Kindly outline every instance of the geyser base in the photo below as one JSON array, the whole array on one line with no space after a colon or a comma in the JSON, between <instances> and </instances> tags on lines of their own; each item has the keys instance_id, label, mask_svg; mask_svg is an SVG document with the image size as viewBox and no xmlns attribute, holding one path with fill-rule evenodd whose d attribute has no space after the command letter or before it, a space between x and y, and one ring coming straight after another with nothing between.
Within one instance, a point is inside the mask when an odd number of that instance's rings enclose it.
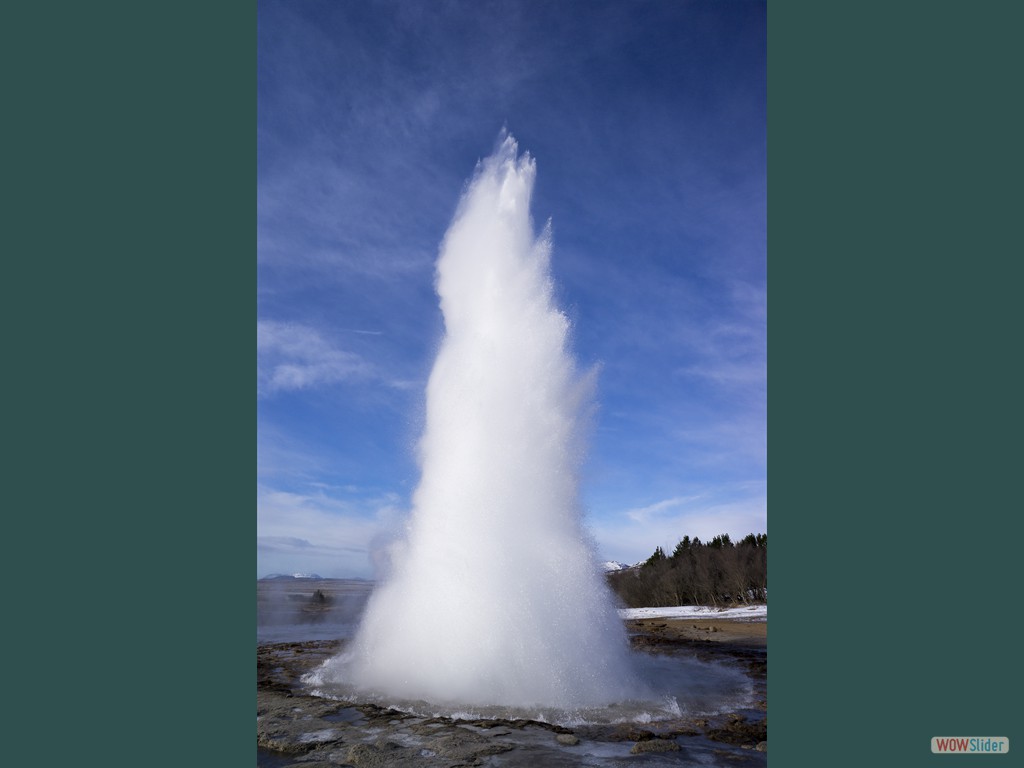
<instances>
[{"instance_id":1,"label":"geyser base","mask_svg":"<svg viewBox=\"0 0 1024 768\"><path fill-rule=\"evenodd\" d=\"M257 734L259 768L300 768L311 763L340 767L364 764L416 765L425 768L449 768L454 764L477 764L494 768L532 768L543 765L592 767L616 765L688 766L764 768L767 763L766 622L761 622L761 631L733 634L726 630L742 625L728 621L715 621L722 631L707 633L708 622L625 621L643 675L680 677L689 694L678 695L680 717L667 716L663 701L648 702L649 721L642 708L617 722L606 714L600 723L571 718L567 711L545 723L526 713L529 719L495 718L467 719L479 710L449 711L462 719L434 715L441 707L423 707L429 716L410 714L367 701L361 691L346 701L312 696L301 679L351 644L346 639L258 645ZM747 696L748 685L741 685L738 706L730 708L716 683L720 670L742 674L754 692Z\"/></svg>"},{"instance_id":2,"label":"geyser base","mask_svg":"<svg viewBox=\"0 0 1024 768\"><path fill-rule=\"evenodd\" d=\"M398 696L360 688L344 680L346 657L343 653L304 676L302 681L311 695L339 701L365 703L392 709L418 717L440 717L466 721L495 720L527 720L570 727L627 723L646 724L683 718L704 717L754 707L755 687L749 677L735 664L701 660L690 654L653 654L636 652L631 660L638 675L636 688L620 700L601 705L583 705L574 707L485 705L451 701L428 701Z\"/></svg>"}]
</instances>

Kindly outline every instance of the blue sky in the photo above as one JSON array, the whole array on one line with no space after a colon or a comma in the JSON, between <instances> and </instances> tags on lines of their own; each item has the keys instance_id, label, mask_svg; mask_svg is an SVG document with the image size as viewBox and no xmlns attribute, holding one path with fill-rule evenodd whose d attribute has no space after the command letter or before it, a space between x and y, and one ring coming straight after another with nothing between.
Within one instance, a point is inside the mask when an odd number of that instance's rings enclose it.
<instances>
[{"instance_id":1,"label":"blue sky","mask_svg":"<svg viewBox=\"0 0 1024 768\"><path fill-rule=\"evenodd\" d=\"M276 572L315 572L325 576L373 576L373 552L400 529L419 476L413 449L423 426L424 388L443 327L433 282L438 247L477 161L491 153L503 127L538 161L532 211L536 229L552 219L552 268L559 303L573 323L573 352L582 367L599 365L598 410L580 492L601 558L633 562L688 536L767 531L766 10L763 2L411 2L262 0L258 5L257 577Z\"/></svg>"}]
</instances>

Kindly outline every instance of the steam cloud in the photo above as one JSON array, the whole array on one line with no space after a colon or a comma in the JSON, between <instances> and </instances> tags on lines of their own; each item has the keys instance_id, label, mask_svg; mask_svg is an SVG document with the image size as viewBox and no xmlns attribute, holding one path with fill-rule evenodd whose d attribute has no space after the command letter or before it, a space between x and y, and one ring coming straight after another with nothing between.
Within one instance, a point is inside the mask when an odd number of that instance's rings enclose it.
<instances>
[{"instance_id":1,"label":"steam cloud","mask_svg":"<svg viewBox=\"0 0 1024 768\"><path fill-rule=\"evenodd\" d=\"M604 705L627 697L635 688L626 635L582 524L578 480L587 410L592 401L592 381L577 368L568 350L569 322L553 303L550 230L535 237L529 213L536 163L506 134L495 154L479 164L441 246L436 285L445 324L445 335L428 384L426 426L419 448L422 473L407 531L389 579L375 591L348 653L328 662L317 676L321 682L344 681L368 692L441 703L572 708Z\"/></svg>"}]
</instances>

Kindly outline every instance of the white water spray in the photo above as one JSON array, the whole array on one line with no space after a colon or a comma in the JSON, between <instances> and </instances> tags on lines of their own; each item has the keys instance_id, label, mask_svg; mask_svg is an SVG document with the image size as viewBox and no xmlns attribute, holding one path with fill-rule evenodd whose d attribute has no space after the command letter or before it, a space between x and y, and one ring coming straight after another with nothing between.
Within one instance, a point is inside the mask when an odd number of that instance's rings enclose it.
<instances>
[{"instance_id":1,"label":"white water spray","mask_svg":"<svg viewBox=\"0 0 1024 768\"><path fill-rule=\"evenodd\" d=\"M577 475L583 452L581 431L592 394L592 381L578 372L567 348L569 323L553 302L550 230L534 238L529 212L536 165L528 154L519 157L515 140L507 135L494 155L480 163L443 241L437 268L437 287L446 330L427 388L426 428L419 447L422 472L404 544L397 554L390 579L376 590L348 654L328 662L316 677L321 682L345 682L367 692L439 703L574 708L604 705L625 698L634 689L625 632L582 525Z\"/></svg>"}]
</instances>

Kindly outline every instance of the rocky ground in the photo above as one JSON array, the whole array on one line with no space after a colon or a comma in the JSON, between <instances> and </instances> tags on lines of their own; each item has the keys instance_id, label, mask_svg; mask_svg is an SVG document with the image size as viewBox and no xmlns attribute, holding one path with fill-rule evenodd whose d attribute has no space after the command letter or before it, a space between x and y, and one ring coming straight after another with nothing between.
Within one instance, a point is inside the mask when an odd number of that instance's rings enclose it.
<instances>
[{"instance_id":1,"label":"rocky ground","mask_svg":"<svg viewBox=\"0 0 1024 768\"><path fill-rule=\"evenodd\" d=\"M428 768L454 768L458 766L487 766L517 768L556 766L765 766L767 757L767 624L704 619L647 619L627 622L633 644L640 651L694 655L707 660L724 660L741 666L754 682L757 702L752 709L704 718L680 718L643 724L593 725L570 728L529 720L459 720L419 717L369 704L333 701L304 694L299 677L341 649L339 640L264 644L257 647L257 763L260 768L296 767L311 768L371 768L413 765Z\"/></svg>"}]
</instances>

